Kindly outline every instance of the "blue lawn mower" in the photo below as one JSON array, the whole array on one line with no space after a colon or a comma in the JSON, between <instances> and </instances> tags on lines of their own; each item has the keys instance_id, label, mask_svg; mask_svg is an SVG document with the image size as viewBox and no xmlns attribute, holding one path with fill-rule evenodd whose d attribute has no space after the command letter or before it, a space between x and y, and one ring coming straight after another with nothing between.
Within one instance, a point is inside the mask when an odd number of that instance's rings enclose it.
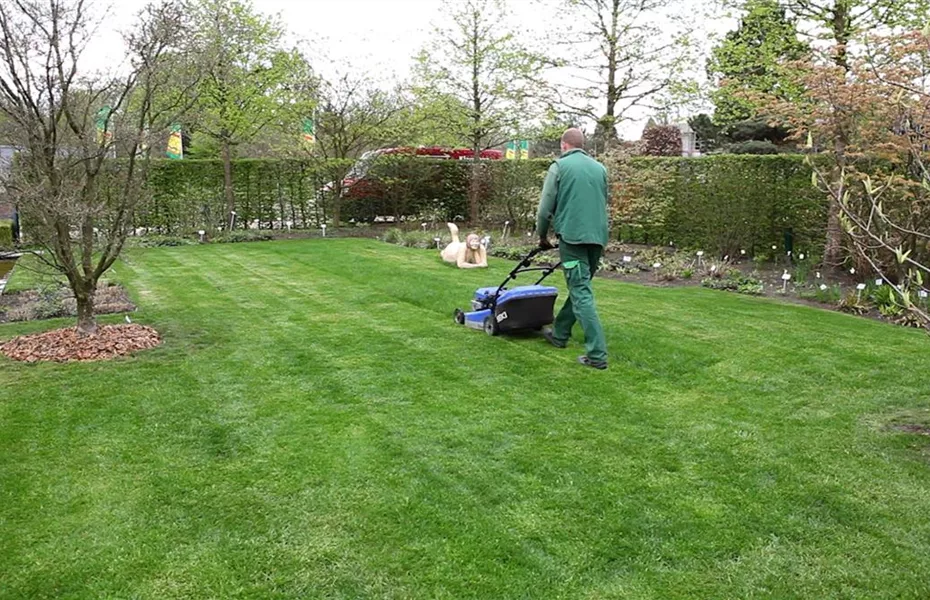
<instances>
[{"instance_id":1,"label":"blue lawn mower","mask_svg":"<svg viewBox=\"0 0 930 600\"><path fill-rule=\"evenodd\" d=\"M476 292L472 301L472 311L468 312L455 308L454 319L457 324L484 331L491 336L519 331L540 330L545 326L553 323L554 306L559 292L555 287L541 285L543 281L559 267L561 263L546 267L532 267L532 259L543 250L536 248L520 261L499 286L479 288ZM508 289L507 284L516 279L519 275L528 272L541 272L541 276L533 285L519 286Z\"/></svg>"}]
</instances>

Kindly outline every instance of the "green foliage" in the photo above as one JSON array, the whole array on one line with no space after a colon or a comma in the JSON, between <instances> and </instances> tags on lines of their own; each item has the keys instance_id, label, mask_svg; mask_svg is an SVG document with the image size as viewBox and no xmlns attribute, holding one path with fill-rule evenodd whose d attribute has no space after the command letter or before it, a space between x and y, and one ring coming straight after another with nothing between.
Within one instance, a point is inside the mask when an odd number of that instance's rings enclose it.
<instances>
[{"instance_id":1,"label":"green foliage","mask_svg":"<svg viewBox=\"0 0 930 600\"><path fill-rule=\"evenodd\" d=\"M328 221L334 198L339 191L332 183L341 179L352 163L348 161L338 161L245 159L233 161L238 227L255 226L265 229L285 229L289 220L294 228L315 228ZM218 160L194 160L172 161L163 160L152 163L149 184L150 195L141 202L134 215L134 227L168 234L225 228L227 222L223 184L223 162Z\"/></svg>"},{"instance_id":2,"label":"green foliage","mask_svg":"<svg viewBox=\"0 0 930 600\"><path fill-rule=\"evenodd\" d=\"M156 234L132 238L128 238L127 244L134 247L146 248L165 247L174 247L187 246L197 244L194 240L184 237L169 235L160 235Z\"/></svg>"},{"instance_id":3,"label":"green foliage","mask_svg":"<svg viewBox=\"0 0 930 600\"><path fill-rule=\"evenodd\" d=\"M14 243L13 236L13 221L8 219L0 219L0 250L13 248Z\"/></svg>"},{"instance_id":4,"label":"green foliage","mask_svg":"<svg viewBox=\"0 0 930 600\"><path fill-rule=\"evenodd\" d=\"M421 51L416 68L418 93L426 102L452 109L439 114L439 128L448 132L471 149L480 150L499 145L518 136L523 123L531 113L530 100L536 95L531 92L537 87L543 63L539 57L525 49L522 39L508 23L506 5L499 0L466 0L450 4L450 27L435 31L436 42ZM477 220L479 211L477 199L473 193L468 214L472 220Z\"/></svg>"},{"instance_id":5,"label":"green foliage","mask_svg":"<svg viewBox=\"0 0 930 600\"><path fill-rule=\"evenodd\" d=\"M716 155L696 158L625 158L608 161L613 197L633 207L615 214L614 227L635 236L628 241L659 243L673 242L678 248L699 248L717 255L738 256L742 249L755 256L773 245L781 247L786 229L793 230L795 247L811 247L823 237L826 224L826 201L810 184L810 170L800 155L755 156ZM641 183L652 169L663 174L646 185Z\"/></svg>"},{"instance_id":6,"label":"green foliage","mask_svg":"<svg viewBox=\"0 0 930 600\"><path fill-rule=\"evenodd\" d=\"M836 305L843 299L843 290L841 286L837 285L830 285L824 284L825 288L818 287L808 290L803 290L799 293L799 297L804 299L811 300L825 304Z\"/></svg>"},{"instance_id":7,"label":"green foliage","mask_svg":"<svg viewBox=\"0 0 930 600\"><path fill-rule=\"evenodd\" d=\"M720 277L710 277L703 279L701 283L703 287L719 290L731 291L742 294L753 295L762 295L764 291L763 283L754 277L743 275L736 270L726 273Z\"/></svg>"},{"instance_id":8,"label":"green foliage","mask_svg":"<svg viewBox=\"0 0 930 600\"><path fill-rule=\"evenodd\" d=\"M676 126L670 125L656 125L645 130L643 134L644 152L647 156L660 157L674 157L682 155L682 138L680 129Z\"/></svg>"},{"instance_id":9,"label":"green foliage","mask_svg":"<svg viewBox=\"0 0 930 600\"><path fill-rule=\"evenodd\" d=\"M716 124L710 116L702 113L688 120L689 125L695 133L698 147L705 154L709 153L717 149L721 145L722 137L722 127Z\"/></svg>"},{"instance_id":10,"label":"green foliage","mask_svg":"<svg viewBox=\"0 0 930 600\"><path fill-rule=\"evenodd\" d=\"M738 155L771 155L778 154L778 147L770 141L766 140L749 140L751 141L739 142L728 145L726 149L727 153Z\"/></svg>"},{"instance_id":11,"label":"green foliage","mask_svg":"<svg viewBox=\"0 0 930 600\"><path fill-rule=\"evenodd\" d=\"M900 316L905 310L905 307L900 303L900 298L893 288L889 285L875 286L873 285L869 287L867 295L869 300L873 303L883 316L890 317Z\"/></svg>"},{"instance_id":12,"label":"green foliage","mask_svg":"<svg viewBox=\"0 0 930 600\"><path fill-rule=\"evenodd\" d=\"M708 73L720 86L711 94L716 108L714 120L717 124L724 126L755 117L759 108L747 94L775 94L780 98L789 101L800 97L804 87L791 75L787 62L801 59L809 52L808 46L799 40L795 22L787 17L785 8L776 0L747 0L743 6L744 12L737 30L730 32L712 51L707 67Z\"/></svg>"},{"instance_id":13,"label":"green foliage","mask_svg":"<svg viewBox=\"0 0 930 600\"><path fill-rule=\"evenodd\" d=\"M213 243L240 243L245 242L268 241L273 239L273 235L267 232L252 230L232 230L234 231L225 232L212 239Z\"/></svg>"},{"instance_id":14,"label":"green foliage","mask_svg":"<svg viewBox=\"0 0 930 600\"><path fill-rule=\"evenodd\" d=\"M197 30L196 49L203 74L198 92L197 112L199 129L223 145L230 146L249 141L281 115L296 88L293 78L304 71L300 67L302 58L295 53L284 50L284 26L275 18L269 18L256 11L248 0L193 0L188 7Z\"/></svg>"},{"instance_id":15,"label":"green foliage","mask_svg":"<svg viewBox=\"0 0 930 600\"><path fill-rule=\"evenodd\" d=\"M736 256L744 249L752 256L768 253L772 245L782 246L786 229L792 229L795 247L812 247L824 236L826 207L823 197L810 187L810 171L799 155L741 156L716 155L697 158L657 158L612 156L604 159L611 177L613 226L623 240L701 249L714 254ZM342 192L343 218L366 224L380 217L440 223L467 216L472 162L387 156L372 162L360 180L347 190L338 191L334 182L352 164L346 161L248 159L234 161L238 228L285 229L288 220L294 228L311 229L330 222L334 198ZM225 227L222 161L211 160L154 162L148 194L134 215L134 227L167 235L187 235L200 229L211 231ZM478 192L481 221L500 229L509 220L512 233L532 225L547 160L487 161L480 163Z\"/></svg>"}]
</instances>

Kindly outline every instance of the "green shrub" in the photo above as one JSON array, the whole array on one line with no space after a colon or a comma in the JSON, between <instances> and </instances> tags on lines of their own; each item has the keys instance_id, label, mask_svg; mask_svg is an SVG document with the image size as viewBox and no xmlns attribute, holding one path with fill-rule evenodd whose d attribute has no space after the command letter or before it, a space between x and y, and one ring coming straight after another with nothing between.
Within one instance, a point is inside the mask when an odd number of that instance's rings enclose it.
<instances>
[{"instance_id":1,"label":"green shrub","mask_svg":"<svg viewBox=\"0 0 930 600\"><path fill-rule=\"evenodd\" d=\"M755 257L775 244L781 249L789 229L796 247L814 248L823 243L826 225L826 200L810 183L810 169L799 155L717 155L701 157L604 157L611 178L613 227L625 241L666 244L673 241L678 248L701 248L714 254L735 256L743 249ZM247 159L233 161L237 228L284 229L288 221L296 229L317 229L322 222L334 225L337 212L341 222L370 223L381 217L438 222L469 216L469 189L477 189L481 220L499 229L509 220L512 232L531 227L548 160L496 161L439 160L391 156L373 162L354 186L344 190L341 184L355 162L332 160ZM227 227L229 217L224 196L222 161L214 160L155 161L146 194L133 214L133 226L173 236L200 229L212 230Z\"/></svg>"},{"instance_id":2,"label":"green shrub","mask_svg":"<svg viewBox=\"0 0 930 600\"><path fill-rule=\"evenodd\" d=\"M146 235L148 236L134 237L129 238L129 244L136 247L146 248L187 246L197 244L194 240L177 236L163 235Z\"/></svg>"},{"instance_id":3,"label":"green shrub","mask_svg":"<svg viewBox=\"0 0 930 600\"><path fill-rule=\"evenodd\" d=\"M742 155L771 155L778 154L778 149L776 145L770 141L766 140L752 140L748 141L735 143L727 146L726 151L731 154Z\"/></svg>"},{"instance_id":4,"label":"green shrub","mask_svg":"<svg viewBox=\"0 0 930 600\"><path fill-rule=\"evenodd\" d=\"M841 286L822 284L823 288L819 286L811 290L806 290L799 293L799 297L804 299L816 301L825 304L838 304L843 297Z\"/></svg>"},{"instance_id":5,"label":"green shrub","mask_svg":"<svg viewBox=\"0 0 930 600\"><path fill-rule=\"evenodd\" d=\"M384 242L392 244L403 244L404 235L402 230L398 228L391 228L385 232L382 238Z\"/></svg>"},{"instance_id":6,"label":"green shrub","mask_svg":"<svg viewBox=\"0 0 930 600\"><path fill-rule=\"evenodd\" d=\"M13 232L13 221L6 219L0 219L0 249L10 249L14 247Z\"/></svg>"},{"instance_id":7,"label":"green shrub","mask_svg":"<svg viewBox=\"0 0 930 600\"><path fill-rule=\"evenodd\" d=\"M224 233L217 236L213 239L213 243L240 243L245 242L268 241L273 239L273 235L267 232L252 230L232 230L234 231Z\"/></svg>"},{"instance_id":8,"label":"green shrub","mask_svg":"<svg viewBox=\"0 0 930 600\"><path fill-rule=\"evenodd\" d=\"M631 236L629 242L664 243L673 242L678 248L701 248L714 254L736 256L743 250L754 256L768 252L772 246L783 247L786 232L791 231L795 247L818 247L825 238L827 203L825 196L811 186L811 172L803 157L795 155L755 156L715 155L689 158L616 157L607 161L614 204L614 227Z\"/></svg>"},{"instance_id":9,"label":"green shrub","mask_svg":"<svg viewBox=\"0 0 930 600\"><path fill-rule=\"evenodd\" d=\"M743 275L738 272L732 272L720 277L708 277L701 281L702 286L712 289L730 291L750 295L762 295L764 292L764 287L762 282L752 277Z\"/></svg>"}]
</instances>

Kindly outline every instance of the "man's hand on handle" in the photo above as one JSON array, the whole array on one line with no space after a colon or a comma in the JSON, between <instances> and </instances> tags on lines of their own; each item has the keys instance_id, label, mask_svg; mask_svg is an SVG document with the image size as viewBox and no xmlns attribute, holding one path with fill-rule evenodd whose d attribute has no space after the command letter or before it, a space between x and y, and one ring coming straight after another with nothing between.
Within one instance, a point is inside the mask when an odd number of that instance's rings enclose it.
<instances>
[{"instance_id":1,"label":"man's hand on handle","mask_svg":"<svg viewBox=\"0 0 930 600\"><path fill-rule=\"evenodd\" d=\"M552 249L555 247L550 242L547 236L544 236L539 239L538 248L543 251Z\"/></svg>"}]
</instances>

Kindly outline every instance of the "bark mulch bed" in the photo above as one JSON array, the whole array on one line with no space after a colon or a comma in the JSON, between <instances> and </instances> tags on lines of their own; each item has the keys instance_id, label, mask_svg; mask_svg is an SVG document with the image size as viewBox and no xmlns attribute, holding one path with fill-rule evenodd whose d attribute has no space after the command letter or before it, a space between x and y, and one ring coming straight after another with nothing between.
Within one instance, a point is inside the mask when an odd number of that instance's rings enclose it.
<instances>
[{"instance_id":1,"label":"bark mulch bed","mask_svg":"<svg viewBox=\"0 0 930 600\"><path fill-rule=\"evenodd\" d=\"M42 361L67 362L76 361L80 362L106 360L128 355L135 352L156 347L162 342L158 332L149 327L137 324L101 325L96 334L91 336L79 336L75 328L61 329L39 334L18 337L4 343L0 343L0 352L10 359L30 363Z\"/></svg>"}]
</instances>

